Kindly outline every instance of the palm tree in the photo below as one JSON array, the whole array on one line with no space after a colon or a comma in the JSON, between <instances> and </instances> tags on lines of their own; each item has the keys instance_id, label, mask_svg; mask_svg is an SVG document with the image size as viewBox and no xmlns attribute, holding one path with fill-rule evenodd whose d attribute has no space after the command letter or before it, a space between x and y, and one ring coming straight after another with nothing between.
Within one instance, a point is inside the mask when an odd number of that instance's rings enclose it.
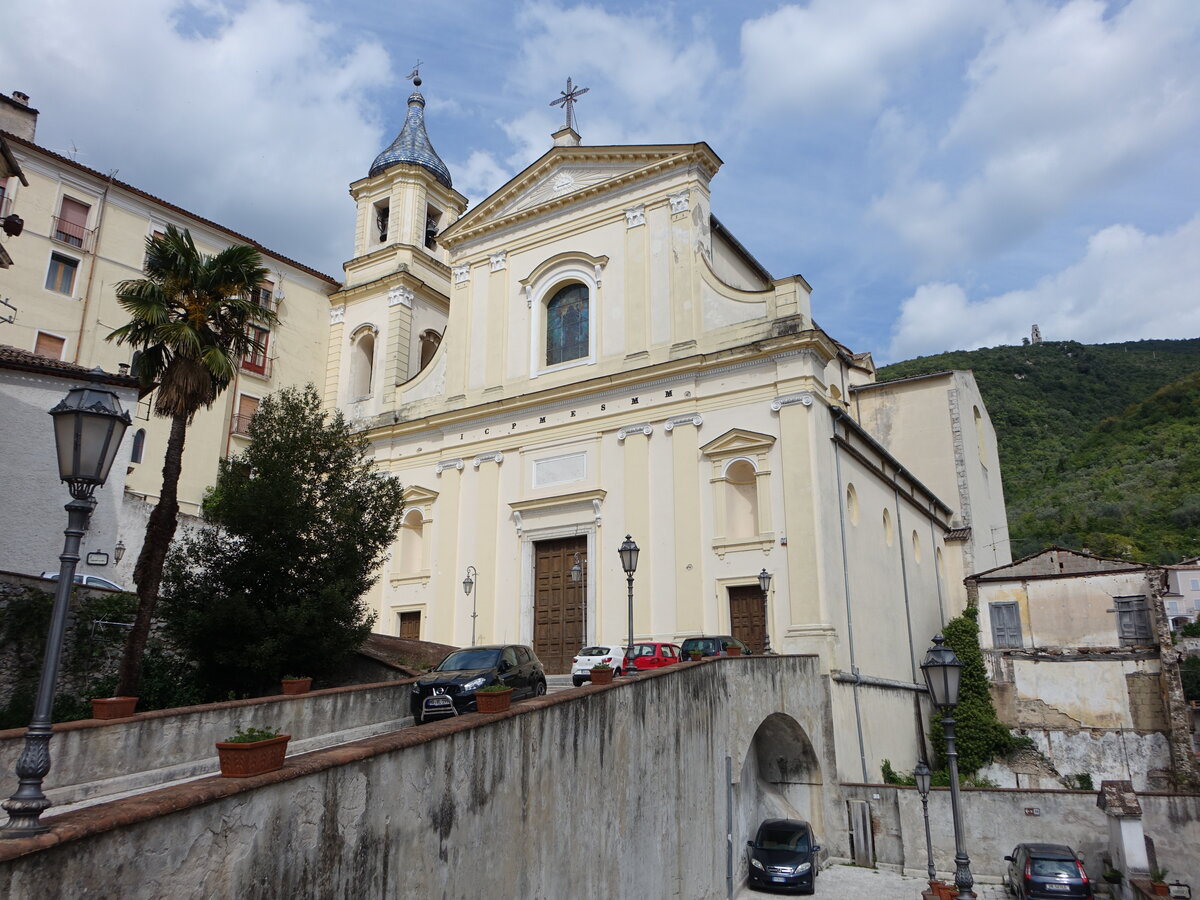
<instances>
[{"instance_id":1,"label":"palm tree","mask_svg":"<svg viewBox=\"0 0 1200 900\"><path fill-rule=\"evenodd\" d=\"M209 408L233 379L244 354L260 349L248 326L253 319L269 325L276 318L273 312L259 303L258 287L268 274L256 249L236 244L210 257L198 251L189 231L167 226L166 233L146 239L145 278L119 282L116 286L117 301L132 319L108 335L108 339L140 349L136 370L144 385L156 384L155 414L171 420L159 500L151 514L134 573L138 599L137 614L125 647L117 691L121 695L135 695L141 679L142 659L161 582L165 558L177 526L178 507L177 492L187 428L198 409Z\"/></svg>"}]
</instances>

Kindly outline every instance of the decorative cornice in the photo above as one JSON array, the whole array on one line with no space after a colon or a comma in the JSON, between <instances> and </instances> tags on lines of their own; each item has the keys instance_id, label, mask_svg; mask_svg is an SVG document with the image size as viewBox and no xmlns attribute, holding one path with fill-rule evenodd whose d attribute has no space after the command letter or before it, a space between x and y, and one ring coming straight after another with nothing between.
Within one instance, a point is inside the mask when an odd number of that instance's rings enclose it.
<instances>
[{"instance_id":1,"label":"decorative cornice","mask_svg":"<svg viewBox=\"0 0 1200 900\"><path fill-rule=\"evenodd\" d=\"M773 411L778 412L785 406L796 404L798 403L806 407L811 407L814 402L815 394L809 390L778 396L772 400L770 406Z\"/></svg>"},{"instance_id":2,"label":"decorative cornice","mask_svg":"<svg viewBox=\"0 0 1200 900\"><path fill-rule=\"evenodd\" d=\"M502 451L491 451L493 452L484 453L476 456L473 461L473 467L477 469L483 462L492 461L498 464L503 462L504 457Z\"/></svg>"},{"instance_id":3,"label":"decorative cornice","mask_svg":"<svg viewBox=\"0 0 1200 900\"><path fill-rule=\"evenodd\" d=\"M330 308L330 324L338 324L344 321L346 307L344 303Z\"/></svg>"},{"instance_id":4,"label":"decorative cornice","mask_svg":"<svg viewBox=\"0 0 1200 900\"><path fill-rule=\"evenodd\" d=\"M502 250L489 255L490 272L497 272L507 269L506 256L506 251Z\"/></svg>"},{"instance_id":5,"label":"decorative cornice","mask_svg":"<svg viewBox=\"0 0 1200 900\"><path fill-rule=\"evenodd\" d=\"M653 426L648 423L640 423L632 425L624 426L618 430L617 435L618 441L624 441L630 434L640 433L649 436L653 433Z\"/></svg>"},{"instance_id":6,"label":"decorative cornice","mask_svg":"<svg viewBox=\"0 0 1200 900\"><path fill-rule=\"evenodd\" d=\"M388 291L388 303L389 307L401 305L411 308L415 293L409 288L402 286L397 286Z\"/></svg>"},{"instance_id":7,"label":"decorative cornice","mask_svg":"<svg viewBox=\"0 0 1200 900\"><path fill-rule=\"evenodd\" d=\"M444 470L453 468L459 471L463 470L465 466L464 461L460 458L440 460L435 466L435 474L440 475Z\"/></svg>"},{"instance_id":8,"label":"decorative cornice","mask_svg":"<svg viewBox=\"0 0 1200 900\"><path fill-rule=\"evenodd\" d=\"M677 426L690 424L698 428L703 424L703 417L698 413L694 413L671 417L663 425L665 431L670 432Z\"/></svg>"}]
</instances>

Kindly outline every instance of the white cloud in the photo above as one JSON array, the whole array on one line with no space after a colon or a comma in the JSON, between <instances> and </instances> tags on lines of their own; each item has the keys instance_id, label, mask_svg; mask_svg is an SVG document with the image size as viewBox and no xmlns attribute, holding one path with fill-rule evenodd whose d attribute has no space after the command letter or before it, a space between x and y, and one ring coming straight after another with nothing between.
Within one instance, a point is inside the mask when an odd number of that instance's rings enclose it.
<instances>
[{"instance_id":1,"label":"white cloud","mask_svg":"<svg viewBox=\"0 0 1200 900\"><path fill-rule=\"evenodd\" d=\"M975 29L993 3L955 0L910 0L901 4L892 0L813 0L805 6L786 5L762 17L742 24L741 45L747 102L756 107L789 107L869 113L875 111L896 88L897 73L915 68L924 57L939 53L955 38Z\"/></svg>"},{"instance_id":2,"label":"white cloud","mask_svg":"<svg viewBox=\"0 0 1200 900\"><path fill-rule=\"evenodd\" d=\"M1199 214L1177 229L1161 235L1149 235L1129 225L1113 225L1092 235L1082 259L1059 272L1043 278L1031 287L973 301L958 283L928 283L903 302L889 350L889 359L902 359L948 350L1018 343L1037 322L1045 339L1098 343L1151 338L1176 338L1200 334L1200 218Z\"/></svg>"},{"instance_id":3,"label":"white cloud","mask_svg":"<svg viewBox=\"0 0 1200 900\"><path fill-rule=\"evenodd\" d=\"M899 234L933 268L985 256L1014 244L1077 202L1140 171L1173 147L1197 122L1200 62L1194 46L1200 30L1200 5L1191 0L1131 3L1109 17L1107 5L1097 0L1073 0L1065 5L1011 4L995 19L988 43L968 68L966 98L946 130L939 149L926 159L926 168L952 169L965 158L966 177L957 182L947 177L902 177L873 204L872 214Z\"/></svg>"},{"instance_id":4,"label":"white cloud","mask_svg":"<svg viewBox=\"0 0 1200 900\"><path fill-rule=\"evenodd\" d=\"M351 251L352 209L345 196L345 184L363 175L385 140L364 99L364 93L393 79L387 56L378 43L360 42L344 52L333 52L335 27L315 19L305 6L280 0L253 0L235 9L222 3L191 4L181 0L125 0L117 7L78 0L13 0L5 6L5 38L0 38L0 83L28 92L39 111L38 143L62 151L78 146L78 161L104 171L119 169L118 178L254 237L273 249L336 275Z\"/></svg>"}]
</instances>

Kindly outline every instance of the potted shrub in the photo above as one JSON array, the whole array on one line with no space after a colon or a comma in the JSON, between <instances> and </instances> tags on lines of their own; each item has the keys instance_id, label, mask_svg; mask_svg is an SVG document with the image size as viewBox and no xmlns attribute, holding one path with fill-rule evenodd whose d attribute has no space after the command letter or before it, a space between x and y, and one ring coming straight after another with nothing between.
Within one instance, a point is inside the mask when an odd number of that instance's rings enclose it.
<instances>
[{"instance_id":1,"label":"potted shrub","mask_svg":"<svg viewBox=\"0 0 1200 900\"><path fill-rule=\"evenodd\" d=\"M741 646L732 642L725 642L723 646L728 656L733 657L741 656Z\"/></svg>"},{"instance_id":2,"label":"potted shrub","mask_svg":"<svg viewBox=\"0 0 1200 900\"><path fill-rule=\"evenodd\" d=\"M688 655L692 661L700 661L703 657L703 652L700 650L691 650Z\"/></svg>"},{"instance_id":3,"label":"potted shrub","mask_svg":"<svg viewBox=\"0 0 1200 900\"><path fill-rule=\"evenodd\" d=\"M1150 875L1151 885L1156 896L1169 896L1169 887L1166 882L1166 878L1169 873L1166 868L1156 866L1150 869Z\"/></svg>"},{"instance_id":4,"label":"potted shrub","mask_svg":"<svg viewBox=\"0 0 1200 900\"><path fill-rule=\"evenodd\" d=\"M614 671L610 664L606 663L600 663L590 668L591 683L600 685L612 683L614 676Z\"/></svg>"},{"instance_id":5,"label":"potted shrub","mask_svg":"<svg viewBox=\"0 0 1200 900\"><path fill-rule=\"evenodd\" d=\"M1118 885L1123 881L1123 872L1117 868L1109 867L1102 874L1103 880L1109 884Z\"/></svg>"},{"instance_id":6,"label":"potted shrub","mask_svg":"<svg viewBox=\"0 0 1200 900\"><path fill-rule=\"evenodd\" d=\"M513 692L512 688L499 684L494 684L483 687L476 691L476 706L478 711L482 713L492 713L499 712L509 709Z\"/></svg>"},{"instance_id":7,"label":"potted shrub","mask_svg":"<svg viewBox=\"0 0 1200 900\"><path fill-rule=\"evenodd\" d=\"M293 675L285 675L281 680L282 692L285 694L300 694L308 692L311 688L312 682L312 677Z\"/></svg>"},{"instance_id":8,"label":"potted shrub","mask_svg":"<svg viewBox=\"0 0 1200 900\"><path fill-rule=\"evenodd\" d=\"M216 743L222 777L250 777L282 768L290 735L280 734L277 729L251 728L241 729L225 741Z\"/></svg>"},{"instance_id":9,"label":"potted shrub","mask_svg":"<svg viewBox=\"0 0 1200 900\"><path fill-rule=\"evenodd\" d=\"M129 717L133 715L139 698L133 697L119 696L121 697L93 698L91 701L94 719L113 719Z\"/></svg>"}]
</instances>

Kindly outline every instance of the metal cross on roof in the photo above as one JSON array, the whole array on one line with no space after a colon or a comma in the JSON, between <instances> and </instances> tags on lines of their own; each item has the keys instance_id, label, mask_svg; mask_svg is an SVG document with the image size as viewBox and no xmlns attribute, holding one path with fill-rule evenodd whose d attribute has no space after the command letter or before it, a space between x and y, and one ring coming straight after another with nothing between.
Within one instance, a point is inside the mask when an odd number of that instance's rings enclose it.
<instances>
[{"instance_id":1,"label":"metal cross on roof","mask_svg":"<svg viewBox=\"0 0 1200 900\"><path fill-rule=\"evenodd\" d=\"M411 73L406 76L406 80L412 80L418 87L421 83L419 74L419 70L424 61L418 60L415 64Z\"/></svg>"},{"instance_id":2,"label":"metal cross on roof","mask_svg":"<svg viewBox=\"0 0 1200 900\"><path fill-rule=\"evenodd\" d=\"M578 98L590 89L586 87L580 88L573 86L572 78L568 77L566 90L561 92L560 98L551 101L549 105L554 106L562 105L565 109L566 115L566 127L574 129L574 122L573 107Z\"/></svg>"}]
</instances>

